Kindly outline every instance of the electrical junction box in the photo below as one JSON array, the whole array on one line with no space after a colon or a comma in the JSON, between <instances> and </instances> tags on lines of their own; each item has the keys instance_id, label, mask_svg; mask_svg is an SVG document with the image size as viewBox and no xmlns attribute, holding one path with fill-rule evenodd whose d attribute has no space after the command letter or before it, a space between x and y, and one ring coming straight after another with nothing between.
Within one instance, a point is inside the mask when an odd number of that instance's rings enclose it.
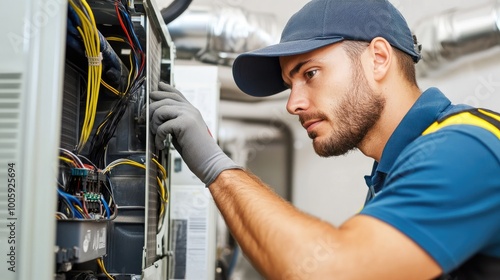
<instances>
[{"instance_id":1,"label":"electrical junction box","mask_svg":"<svg viewBox=\"0 0 500 280\"><path fill-rule=\"evenodd\" d=\"M95 259L104 256L106 253L106 241L107 223L105 222L84 221L72 220L59 220L57 224L57 243L59 247L56 256L56 263L65 263L69 262L76 263L81 263Z\"/></svg>"}]
</instances>

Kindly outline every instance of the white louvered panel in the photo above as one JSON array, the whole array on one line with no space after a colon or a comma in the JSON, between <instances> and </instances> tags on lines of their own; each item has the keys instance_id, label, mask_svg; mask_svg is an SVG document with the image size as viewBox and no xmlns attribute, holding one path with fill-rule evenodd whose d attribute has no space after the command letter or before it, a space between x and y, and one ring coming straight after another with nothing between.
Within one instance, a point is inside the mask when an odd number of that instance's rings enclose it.
<instances>
[{"instance_id":1,"label":"white louvered panel","mask_svg":"<svg viewBox=\"0 0 500 280\"><path fill-rule=\"evenodd\" d=\"M8 164L11 163L18 165L19 156L18 151L20 119L20 100L21 74L17 73L0 73L0 176L1 180L0 187L0 220L6 220L7 214L7 192ZM0 236L4 236L7 231L6 227L0 227Z\"/></svg>"},{"instance_id":2,"label":"white louvered panel","mask_svg":"<svg viewBox=\"0 0 500 280\"><path fill-rule=\"evenodd\" d=\"M20 121L20 99L21 77L21 73L0 73L0 163L4 163L10 160L15 160L15 146L17 138ZM6 171L0 168L0 172Z\"/></svg>"},{"instance_id":3,"label":"white louvered panel","mask_svg":"<svg viewBox=\"0 0 500 280\"><path fill-rule=\"evenodd\" d=\"M21 102L20 98L21 94L21 81L22 75L19 73L0 73L0 219L1 223L6 225L0 227L0 244L3 248L2 255L11 253L10 246L10 241L11 232L7 225L10 219L17 219L19 208L15 207L13 211L9 211L8 198L8 187L18 187L16 182L19 178L19 173L15 172L10 173L14 178L9 177L9 168L9 164L13 164L13 170L17 171L19 166L19 141L21 116L20 108ZM5 257L3 268L6 273L9 266L5 261L9 260ZM9 178L13 184L9 186ZM9 212L14 215L9 217ZM18 194L16 189L16 195Z\"/></svg>"}]
</instances>

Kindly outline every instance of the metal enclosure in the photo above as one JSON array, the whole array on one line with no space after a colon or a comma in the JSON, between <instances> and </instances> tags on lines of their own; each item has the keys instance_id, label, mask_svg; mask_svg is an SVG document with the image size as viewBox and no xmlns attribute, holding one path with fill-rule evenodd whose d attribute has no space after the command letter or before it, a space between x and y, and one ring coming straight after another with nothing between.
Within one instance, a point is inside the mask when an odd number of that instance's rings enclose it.
<instances>
[{"instance_id":1,"label":"metal enclosure","mask_svg":"<svg viewBox=\"0 0 500 280\"><path fill-rule=\"evenodd\" d=\"M158 152L152 144L147 114L150 90L156 90L160 78L171 83L175 50L154 0L138 1L109 1L103 0L75 1L83 9L85 1L93 15L100 35L101 51L108 45L120 60L119 67L129 68L116 80L127 78L126 73L132 73L131 45L114 43L112 37L131 38L144 50L144 79L139 82L134 96L124 102L124 109L103 152L103 165L95 164L95 175L84 172L94 162L87 160L84 168L61 168L61 149L72 151L83 161L92 156L92 145L82 146L81 150L75 151L82 134L87 106L86 100L91 60L69 47L70 22L68 12L71 8L67 1L31 1L10 2L8 9L2 9L1 16L5 23L0 28L4 40L0 43L0 131L0 176L5 185L0 188L0 217L7 226L0 227L0 251L5 258L2 262L3 279L73 279L78 272L85 270L102 280L105 275L95 260L102 257L108 273L119 279L167 279L168 249L168 204L160 200L157 179L160 167L167 164L168 150ZM105 195L91 197L90 191L77 196L85 206L92 206L107 214L107 218L86 210L89 219L70 218L56 221L54 214L62 217L60 209L74 208L67 205L61 208L60 181L76 180L87 191L89 186L102 191L108 189L113 195L113 216L101 201ZM101 83L95 110L95 123L89 137L95 137L119 99L104 88ZM107 172L105 178L100 177L106 164L124 158L144 165L144 169L125 165ZM162 174L164 191L169 189L167 174ZM127 22L130 34L126 34L119 21ZM124 11L120 20L118 14L118 2ZM61 175L64 171L71 175ZM107 64L105 56L102 63Z\"/></svg>"}]
</instances>

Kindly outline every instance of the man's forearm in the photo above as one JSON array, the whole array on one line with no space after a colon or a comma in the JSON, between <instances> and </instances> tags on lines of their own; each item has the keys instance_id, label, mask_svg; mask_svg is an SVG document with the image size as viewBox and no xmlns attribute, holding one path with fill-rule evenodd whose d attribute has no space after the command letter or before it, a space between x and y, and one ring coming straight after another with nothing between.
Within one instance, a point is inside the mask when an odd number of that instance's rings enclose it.
<instances>
[{"instance_id":1,"label":"man's forearm","mask_svg":"<svg viewBox=\"0 0 500 280\"><path fill-rule=\"evenodd\" d=\"M318 273L332 261L334 254L336 230L333 226L301 212L277 195L254 176L241 170L228 170L221 173L210 188L215 201L231 231L253 264L269 279L296 279L308 278L304 273L313 275ZM308 271L312 267L319 271ZM315 262L313 267L310 262Z\"/></svg>"},{"instance_id":2,"label":"man's forearm","mask_svg":"<svg viewBox=\"0 0 500 280\"><path fill-rule=\"evenodd\" d=\"M409 238L390 225L372 217L361 215L356 215L337 228L328 223L301 212L278 196L257 178L241 170L226 170L221 173L209 188L231 231L247 256L258 270L268 279L378 279L432 279L442 272L437 264L425 251Z\"/></svg>"}]
</instances>

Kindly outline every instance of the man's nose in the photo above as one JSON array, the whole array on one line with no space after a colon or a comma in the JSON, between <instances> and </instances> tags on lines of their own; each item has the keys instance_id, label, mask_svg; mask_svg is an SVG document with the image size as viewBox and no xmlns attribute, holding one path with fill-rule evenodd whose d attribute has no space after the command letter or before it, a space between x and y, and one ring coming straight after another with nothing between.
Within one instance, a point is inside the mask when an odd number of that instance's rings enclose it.
<instances>
[{"instance_id":1,"label":"man's nose","mask_svg":"<svg viewBox=\"0 0 500 280\"><path fill-rule=\"evenodd\" d=\"M286 108L289 113L294 115L298 114L303 111L307 110L309 106L309 101L307 97L307 93L303 91L300 90L300 87L292 87L288 100Z\"/></svg>"}]
</instances>

